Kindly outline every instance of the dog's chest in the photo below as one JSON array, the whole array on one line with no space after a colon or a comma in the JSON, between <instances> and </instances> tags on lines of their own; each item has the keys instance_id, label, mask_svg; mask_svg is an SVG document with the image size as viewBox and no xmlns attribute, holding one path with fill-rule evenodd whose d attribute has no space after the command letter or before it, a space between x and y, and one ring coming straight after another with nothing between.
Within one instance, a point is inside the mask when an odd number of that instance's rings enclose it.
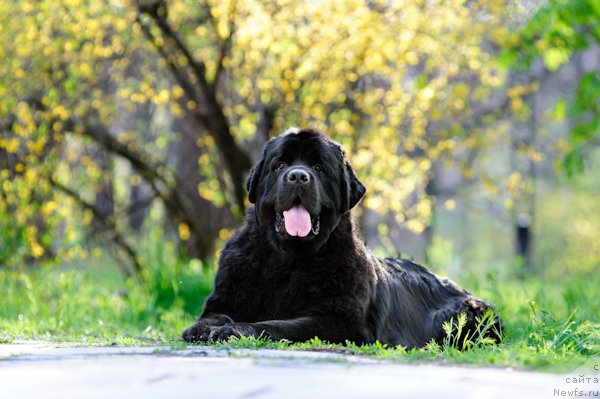
<instances>
[{"instance_id":1,"label":"dog's chest","mask_svg":"<svg viewBox=\"0 0 600 399\"><path fill-rule=\"evenodd\" d=\"M294 267L269 267L264 269L262 275L262 287L261 291L263 310L266 318L291 318L300 316L308 309L315 308L323 298L332 294L331 289L335 276L329 275L326 268L319 264L311 264L301 263L292 265Z\"/></svg>"}]
</instances>

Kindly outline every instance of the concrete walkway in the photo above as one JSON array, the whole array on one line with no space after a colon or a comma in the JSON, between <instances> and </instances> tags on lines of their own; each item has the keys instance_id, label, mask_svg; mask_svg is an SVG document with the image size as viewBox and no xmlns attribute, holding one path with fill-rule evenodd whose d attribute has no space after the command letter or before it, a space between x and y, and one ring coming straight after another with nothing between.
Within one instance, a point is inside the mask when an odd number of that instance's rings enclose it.
<instances>
[{"instance_id":1,"label":"concrete walkway","mask_svg":"<svg viewBox=\"0 0 600 399\"><path fill-rule=\"evenodd\" d=\"M403 397L460 398L549 398L561 396L560 389L575 389L575 385L565 383L566 375L525 372L502 369L482 369L428 365L404 365L350 356L326 353L264 350L256 351L221 351L206 347L194 347L183 350L172 350L168 348L122 347L79 347L38 342L25 342L0 345L0 398L103 398L273 398L399 398Z\"/></svg>"}]
</instances>

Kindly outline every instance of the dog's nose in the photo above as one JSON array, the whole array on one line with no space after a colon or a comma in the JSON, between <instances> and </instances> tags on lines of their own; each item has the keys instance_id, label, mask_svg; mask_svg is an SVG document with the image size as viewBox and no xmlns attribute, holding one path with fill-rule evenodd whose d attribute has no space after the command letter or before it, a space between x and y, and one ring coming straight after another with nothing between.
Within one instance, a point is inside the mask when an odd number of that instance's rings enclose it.
<instances>
[{"instance_id":1,"label":"dog's nose","mask_svg":"<svg viewBox=\"0 0 600 399\"><path fill-rule=\"evenodd\" d=\"M310 182L310 177L309 173L302 169L297 168L293 169L292 169L288 172L287 179L288 182L294 184L306 184Z\"/></svg>"}]
</instances>

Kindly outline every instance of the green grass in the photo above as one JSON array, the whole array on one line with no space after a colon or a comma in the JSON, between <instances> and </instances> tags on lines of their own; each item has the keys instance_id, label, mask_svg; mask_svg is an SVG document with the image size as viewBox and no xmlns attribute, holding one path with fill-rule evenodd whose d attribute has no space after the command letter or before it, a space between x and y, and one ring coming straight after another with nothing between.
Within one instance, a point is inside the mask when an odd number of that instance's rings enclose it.
<instances>
[{"instance_id":1,"label":"green grass","mask_svg":"<svg viewBox=\"0 0 600 399\"><path fill-rule=\"evenodd\" d=\"M94 344L113 344L128 345L151 344L168 344L176 340L183 329L193 322L212 286L214 275L205 273L192 262L192 267L180 266L173 268L159 266L146 272L142 281L126 280L114 265L98 265L82 268L63 268L51 266L25 272L21 271L0 270L0 291L3 296L0 312L0 340L7 341L18 339L39 339L55 341L71 341Z\"/></svg>"},{"instance_id":2,"label":"green grass","mask_svg":"<svg viewBox=\"0 0 600 399\"><path fill-rule=\"evenodd\" d=\"M174 266L160 261L147 271L141 281L125 280L116 267L110 263L81 267L50 266L26 271L0 270L0 343L21 339L38 339L59 342L75 342L83 344L120 345L168 345L175 349L187 347L179 338L180 333L193 322L210 290L214 275L206 272L198 262L177 261ZM557 371L568 370L600 355L600 302L597 291L600 286L600 276L572 275L563 277L560 281L544 280L533 276L520 280L514 279L498 281L490 277L484 281L468 279L462 283L476 294L494 302L504 323L506 338L500 345L477 345L469 351L457 351L454 338L449 336L445 346L429 345L426 349L414 350L390 348L380 344L366 346L330 344L316 339L301 344L244 338L213 344L218 349L286 349L328 351L405 362L435 362L445 364L466 364L480 366L498 366Z\"/></svg>"}]
</instances>

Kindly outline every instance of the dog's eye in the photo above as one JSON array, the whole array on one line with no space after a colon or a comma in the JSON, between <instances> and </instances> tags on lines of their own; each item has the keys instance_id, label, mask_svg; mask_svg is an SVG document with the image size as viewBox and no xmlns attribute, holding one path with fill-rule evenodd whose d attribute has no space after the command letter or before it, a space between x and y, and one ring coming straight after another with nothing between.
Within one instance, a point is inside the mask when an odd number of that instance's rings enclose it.
<instances>
[{"instance_id":1,"label":"dog's eye","mask_svg":"<svg viewBox=\"0 0 600 399\"><path fill-rule=\"evenodd\" d=\"M314 166L314 168L317 172L324 173L324 168L320 165L318 164Z\"/></svg>"},{"instance_id":2,"label":"dog's eye","mask_svg":"<svg viewBox=\"0 0 600 399\"><path fill-rule=\"evenodd\" d=\"M284 162L279 162L276 166L276 170L281 170L286 167L286 163Z\"/></svg>"}]
</instances>

